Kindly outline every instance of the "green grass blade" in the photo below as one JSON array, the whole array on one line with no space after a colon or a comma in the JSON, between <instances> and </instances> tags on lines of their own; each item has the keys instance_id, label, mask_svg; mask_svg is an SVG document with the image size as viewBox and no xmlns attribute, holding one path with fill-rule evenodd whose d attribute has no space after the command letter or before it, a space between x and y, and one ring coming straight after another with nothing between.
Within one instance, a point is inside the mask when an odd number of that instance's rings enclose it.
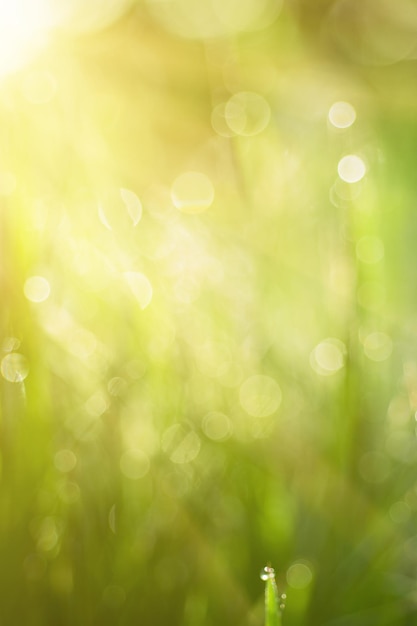
<instances>
[{"instance_id":1,"label":"green grass blade","mask_svg":"<svg viewBox=\"0 0 417 626\"><path fill-rule=\"evenodd\" d=\"M281 617L281 613L279 607L279 601L278 592L275 580L275 573L273 567L266 566L261 573L261 579L265 581L266 584L265 589L265 626L281 626L282 622Z\"/></svg>"}]
</instances>

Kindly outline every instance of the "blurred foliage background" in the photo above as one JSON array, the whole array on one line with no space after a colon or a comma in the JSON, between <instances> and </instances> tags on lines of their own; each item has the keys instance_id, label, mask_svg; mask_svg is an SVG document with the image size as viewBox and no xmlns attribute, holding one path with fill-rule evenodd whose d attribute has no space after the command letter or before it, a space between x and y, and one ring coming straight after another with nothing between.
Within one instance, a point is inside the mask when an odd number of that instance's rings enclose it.
<instances>
[{"instance_id":1,"label":"blurred foliage background","mask_svg":"<svg viewBox=\"0 0 417 626\"><path fill-rule=\"evenodd\" d=\"M411 625L417 618L417 445L416 188L415 184L417 7L412 0L161 0L34 0L0 1L0 208L1 358L0 621L7 626L83 625L260 626L263 622L263 586L258 573L269 561L276 568L278 589L288 595L282 622L287 626Z\"/></svg>"}]
</instances>

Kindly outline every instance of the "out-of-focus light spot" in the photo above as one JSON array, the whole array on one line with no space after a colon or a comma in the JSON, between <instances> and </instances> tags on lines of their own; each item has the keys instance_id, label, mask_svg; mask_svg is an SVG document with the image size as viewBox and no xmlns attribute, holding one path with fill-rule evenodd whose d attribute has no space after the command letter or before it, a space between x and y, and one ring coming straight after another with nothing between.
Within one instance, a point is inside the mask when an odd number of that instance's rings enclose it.
<instances>
[{"instance_id":1,"label":"out-of-focus light spot","mask_svg":"<svg viewBox=\"0 0 417 626\"><path fill-rule=\"evenodd\" d=\"M209 438L216 441L223 441L229 438L232 433L232 425L230 420L224 413L213 411L203 417L202 426L204 434Z\"/></svg>"},{"instance_id":2,"label":"out-of-focus light spot","mask_svg":"<svg viewBox=\"0 0 417 626\"><path fill-rule=\"evenodd\" d=\"M342 297L347 297L351 292L353 284L353 273L350 266L343 261L345 260L337 260L335 259L329 269L329 284L332 290Z\"/></svg>"},{"instance_id":3,"label":"out-of-focus light spot","mask_svg":"<svg viewBox=\"0 0 417 626\"><path fill-rule=\"evenodd\" d=\"M109 400L107 396L103 391L100 390L96 392L86 401L85 406L86 411L93 417L98 417L102 415L108 409L109 405Z\"/></svg>"},{"instance_id":4,"label":"out-of-focus light spot","mask_svg":"<svg viewBox=\"0 0 417 626\"><path fill-rule=\"evenodd\" d=\"M265 566L261 571L260 576L261 580L265 581L270 580L274 580L275 576L275 571L272 567L268 566Z\"/></svg>"},{"instance_id":5,"label":"out-of-focus light spot","mask_svg":"<svg viewBox=\"0 0 417 626\"><path fill-rule=\"evenodd\" d=\"M388 359L392 352L393 347L391 338L386 333L380 332L373 332L366 336L363 342L363 346L365 354L371 360L379 362Z\"/></svg>"},{"instance_id":6,"label":"out-of-focus light spot","mask_svg":"<svg viewBox=\"0 0 417 626\"><path fill-rule=\"evenodd\" d=\"M375 281L366 281L359 287L357 295L358 300L359 304L365 308L372 310L377 310L384 304L386 295L384 286L380 283Z\"/></svg>"},{"instance_id":7,"label":"out-of-focus light spot","mask_svg":"<svg viewBox=\"0 0 417 626\"><path fill-rule=\"evenodd\" d=\"M404 501L398 501L391 506L389 510L389 515L391 519L394 523L402 524L408 522L411 516L411 510L408 504Z\"/></svg>"},{"instance_id":8,"label":"out-of-focus light spot","mask_svg":"<svg viewBox=\"0 0 417 626\"><path fill-rule=\"evenodd\" d=\"M341 179L347 183L351 183L350 184L359 182L366 174L366 167L364 162L359 156L355 155L346 155L339 161L338 166L338 173Z\"/></svg>"},{"instance_id":9,"label":"out-of-focus light spot","mask_svg":"<svg viewBox=\"0 0 417 626\"><path fill-rule=\"evenodd\" d=\"M417 8L413 0L380 0L361 3L360 10L357 10L356 0L338 0L333 3L326 20L322 25L326 30L326 35L330 36L343 51L347 55L356 62L369 65L392 64L411 57L415 54L415 37L417 21Z\"/></svg>"},{"instance_id":10,"label":"out-of-focus light spot","mask_svg":"<svg viewBox=\"0 0 417 626\"><path fill-rule=\"evenodd\" d=\"M107 229L121 235L125 234L132 226L135 228L142 218L143 210L141 201L137 195L131 190L126 188L119 188L111 186L101 192L97 207L99 220Z\"/></svg>"},{"instance_id":11,"label":"out-of-focus light spot","mask_svg":"<svg viewBox=\"0 0 417 626\"><path fill-rule=\"evenodd\" d=\"M359 470L362 477L367 483L381 483L389 476L390 470L390 462L386 455L377 451L371 451L363 454L359 462Z\"/></svg>"},{"instance_id":12,"label":"out-of-focus light spot","mask_svg":"<svg viewBox=\"0 0 417 626\"><path fill-rule=\"evenodd\" d=\"M318 374L322 376L330 376L338 372L345 366L346 347L343 342L335 338L328 338L319 343L313 350L310 355L310 364L313 370Z\"/></svg>"},{"instance_id":13,"label":"out-of-focus light spot","mask_svg":"<svg viewBox=\"0 0 417 626\"><path fill-rule=\"evenodd\" d=\"M211 205L214 199L215 194L213 185L210 179L204 173L192 171L188 171L177 177L172 186L171 191L171 195L174 206L182 212L193 214L200 213L208 209Z\"/></svg>"},{"instance_id":14,"label":"out-of-focus light spot","mask_svg":"<svg viewBox=\"0 0 417 626\"><path fill-rule=\"evenodd\" d=\"M43 302L49 298L50 292L50 285L47 279L41 276L33 276L28 278L25 282L24 287L24 294L28 300L34 303L39 303Z\"/></svg>"},{"instance_id":15,"label":"out-of-focus light spot","mask_svg":"<svg viewBox=\"0 0 417 626\"><path fill-rule=\"evenodd\" d=\"M32 56L42 48L45 42L45 35L49 25L49 20L47 3L42 0L29 2L25 0L14 0L10 2L3 0L0 4L0 75L7 75L25 64Z\"/></svg>"},{"instance_id":16,"label":"out-of-focus light spot","mask_svg":"<svg viewBox=\"0 0 417 626\"><path fill-rule=\"evenodd\" d=\"M9 196L13 194L17 187L17 183L15 175L9 171L0 171L0 196Z\"/></svg>"},{"instance_id":17,"label":"out-of-focus light spot","mask_svg":"<svg viewBox=\"0 0 417 626\"><path fill-rule=\"evenodd\" d=\"M114 377L107 383L107 388L110 395L116 397L121 397L126 392L128 385L125 379L120 377Z\"/></svg>"},{"instance_id":18,"label":"out-of-focus light spot","mask_svg":"<svg viewBox=\"0 0 417 626\"><path fill-rule=\"evenodd\" d=\"M137 480L145 476L148 472L150 468L150 461L147 455L142 450L136 449L130 449L123 453L120 459L120 468L123 474L128 478L132 480Z\"/></svg>"},{"instance_id":19,"label":"out-of-focus light spot","mask_svg":"<svg viewBox=\"0 0 417 626\"><path fill-rule=\"evenodd\" d=\"M6 337L3 342L2 348L4 352L13 352L18 350L21 344L21 342L18 338L14 337Z\"/></svg>"},{"instance_id":20,"label":"out-of-focus light spot","mask_svg":"<svg viewBox=\"0 0 417 626\"><path fill-rule=\"evenodd\" d=\"M313 578L313 574L311 568L307 564L303 563L293 563L288 569L286 575L287 581L290 587L297 589L303 589L307 587L311 582Z\"/></svg>"},{"instance_id":21,"label":"out-of-focus light spot","mask_svg":"<svg viewBox=\"0 0 417 626\"><path fill-rule=\"evenodd\" d=\"M225 109L225 119L228 126L233 133L244 136L253 136L258 134L264 130L269 123L271 115L270 107L267 101L259 94L252 92L240 92L233 95L226 104Z\"/></svg>"},{"instance_id":22,"label":"out-of-focus light spot","mask_svg":"<svg viewBox=\"0 0 417 626\"><path fill-rule=\"evenodd\" d=\"M226 2L223 0L211 0L215 14L227 33L231 33L234 31L258 30L266 27L274 21L278 16L281 10L283 2L280 0L275 1L269 0L229 0Z\"/></svg>"},{"instance_id":23,"label":"out-of-focus light spot","mask_svg":"<svg viewBox=\"0 0 417 626\"><path fill-rule=\"evenodd\" d=\"M400 427L407 425L410 419L411 415L411 409L409 400L407 396L398 395L394 397L391 401L389 405L387 413L390 423L394 426Z\"/></svg>"},{"instance_id":24,"label":"out-of-focus light spot","mask_svg":"<svg viewBox=\"0 0 417 626\"><path fill-rule=\"evenodd\" d=\"M24 381L29 372L29 365L26 357L19 353L15 352L11 352L4 357L1 362L1 374L8 382L18 383Z\"/></svg>"},{"instance_id":25,"label":"out-of-focus light spot","mask_svg":"<svg viewBox=\"0 0 417 626\"><path fill-rule=\"evenodd\" d=\"M138 302L141 309L145 309L151 302L153 294L153 288L148 278L143 274L139 272L130 271L124 273L124 277L132 293Z\"/></svg>"},{"instance_id":26,"label":"out-of-focus light spot","mask_svg":"<svg viewBox=\"0 0 417 626\"><path fill-rule=\"evenodd\" d=\"M214 107L211 116L211 123L214 130L217 134L223 137L231 137L235 135L235 132L231 130L227 122L226 117L226 103L220 103Z\"/></svg>"},{"instance_id":27,"label":"out-of-focus light spot","mask_svg":"<svg viewBox=\"0 0 417 626\"><path fill-rule=\"evenodd\" d=\"M339 177L338 176L330 190L329 197L333 205L339 208L345 208L353 201L360 197L363 187L361 180L354 184L346 182Z\"/></svg>"},{"instance_id":28,"label":"out-of-focus light spot","mask_svg":"<svg viewBox=\"0 0 417 626\"><path fill-rule=\"evenodd\" d=\"M329 120L333 126L340 129L344 129L349 127L355 122L356 118L356 112L353 106L347 102L342 101L338 102L335 102L331 107L328 114Z\"/></svg>"},{"instance_id":29,"label":"out-of-focus light spot","mask_svg":"<svg viewBox=\"0 0 417 626\"><path fill-rule=\"evenodd\" d=\"M57 88L57 83L55 77L50 72L43 70L37 70L25 75L23 79L21 87L24 96L31 104L44 104L50 101L55 95Z\"/></svg>"},{"instance_id":30,"label":"out-of-focus light spot","mask_svg":"<svg viewBox=\"0 0 417 626\"><path fill-rule=\"evenodd\" d=\"M136 194L132 191L125 188L120 188L120 195L126 207L128 214L130 217L134 226L138 224L142 216L142 205L140 200Z\"/></svg>"},{"instance_id":31,"label":"out-of-focus light spot","mask_svg":"<svg viewBox=\"0 0 417 626\"><path fill-rule=\"evenodd\" d=\"M50 11L54 17L55 21L60 28L75 34L82 33L95 32L108 26L117 19L132 6L132 0L90 0L71 0L71 2L56 2L56 0L42 0L46 1Z\"/></svg>"},{"instance_id":32,"label":"out-of-focus light spot","mask_svg":"<svg viewBox=\"0 0 417 626\"><path fill-rule=\"evenodd\" d=\"M177 423L165 430L163 434L161 443L163 451L167 453L172 462L180 464L191 462L198 456L201 446L200 438L195 431L185 425Z\"/></svg>"},{"instance_id":33,"label":"out-of-focus light spot","mask_svg":"<svg viewBox=\"0 0 417 626\"><path fill-rule=\"evenodd\" d=\"M109 585L104 589L103 594L103 603L110 608L115 609L121 607L124 603L126 599L126 593L122 586L116 585Z\"/></svg>"},{"instance_id":34,"label":"out-of-focus light spot","mask_svg":"<svg viewBox=\"0 0 417 626\"><path fill-rule=\"evenodd\" d=\"M75 467L77 463L77 458L73 451L69 449L62 449L55 454L54 459L54 464L57 470L63 473L67 473L72 471Z\"/></svg>"},{"instance_id":35,"label":"out-of-focus light spot","mask_svg":"<svg viewBox=\"0 0 417 626\"><path fill-rule=\"evenodd\" d=\"M37 547L39 551L44 552L49 552L55 548L59 540L59 533L57 523L53 517L46 517L41 522L37 531Z\"/></svg>"},{"instance_id":36,"label":"out-of-focus light spot","mask_svg":"<svg viewBox=\"0 0 417 626\"><path fill-rule=\"evenodd\" d=\"M59 499L66 504L73 504L80 500L81 493L80 489L77 483L70 481L65 480L60 486L58 491Z\"/></svg>"},{"instance_id":37,"label":"out-of-focus light spot","mask_svg":"<svg viewBox=\"0 0 417 626\"><path fill-rule=\"evenodd\" d=\"M117 530L116 515L116 505L114 504L111 508L108 515L108 519L109 527L112 533L116 534Z\"/></svg>"},{"instance_id":38,"label":"out-of-focus light spot","mask_svg":"<svg viewBox=\"0 0 417 626\"><path fill-rule=\"evenodd\" d=\"M281 404L282 398L282 394L279 384L272 378L265 375L254 375L245 380L240 389L239 396L241 405L248 414L254 417L266 417L275 413Z\"/></svg>"},{"instance_id":39,"label":"out-of-focus light spot","mask_svg":"<svg viewBox=\"0 0 417 626\"><path fill-rule=\"evenodd\" d=\"M244 31L252 31L265 28L277 18L282 8L283 0L229 0L225 2L218 0L201 0L197 3L193 0L167 0L163 2L159 0L147 0L148 6L153 16L162 23L166 29L182 37L210 39L229 36Z\"/></svg>"},{"instance_id":40,"label":"out-of-focus light spot","mask_svg":"<svg viewBox=\"0 0 417 626\"><path fill-rule=\"evenodd\" d=\"M359 260L364 263L369 264L373 264L377 263L383 259L384 255L384 244L378 237L374 236L364 236L357 241L356 248L356 254Z\"/></svg>"},{"instance_id":41,"label":"out-of-focus light spot","mask_svg":"<svg viewBox=\"0 0 417 626\"><path fill-rule=\"evenodd\" d=\"M28 62L47 45L51 32L57 28L75 32L86 32L99 29L109 24L131 5L131 0L114 0L107 2L100 0L89 0L88 4L81 0L73 0L66 2L50 0L3 0L0 3L0 76L4 76L18 69Z\"/></svg>"}]
</instances>

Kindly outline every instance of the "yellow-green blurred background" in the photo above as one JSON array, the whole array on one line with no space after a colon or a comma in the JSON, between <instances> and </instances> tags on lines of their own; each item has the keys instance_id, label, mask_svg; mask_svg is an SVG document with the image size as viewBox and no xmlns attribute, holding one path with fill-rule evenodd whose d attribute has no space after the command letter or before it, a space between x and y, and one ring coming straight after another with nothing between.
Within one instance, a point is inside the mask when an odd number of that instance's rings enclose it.
<instances>
[{"instance_id":1,"label":"yellow-green blurred background","mask_svg":"<svg viewBox=\"0 0 417 626\"><path fill-rule=\"evenodd\" d=\"M417 624L417 307L417 193L415 168L417 143L417 4L412 0L36 0L0 0L0 344L1 348L0 491L0 623L5 626L262 626L264 589L258 573L268 561L276 568L278 590L287 595L283 626L393 626Z\"/></svg>"}]
</instances>

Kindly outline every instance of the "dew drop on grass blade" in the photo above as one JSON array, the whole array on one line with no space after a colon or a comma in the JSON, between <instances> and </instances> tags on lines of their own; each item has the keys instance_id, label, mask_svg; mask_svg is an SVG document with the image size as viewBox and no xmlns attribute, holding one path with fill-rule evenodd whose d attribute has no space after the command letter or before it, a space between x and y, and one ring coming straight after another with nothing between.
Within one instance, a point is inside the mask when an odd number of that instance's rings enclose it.
<instances>
[{"instance_id":1,"label":"dew drop on grass blade","mask_svg":"<svg viewBox=\"0 0 417 626\"><path fill-rule=\"evenodd\" d=\"M275 580L275 572L273 568L267 565L261 572L260 576L263 581L265 581L265 626L281 626L282 623L281 618L281 613L279 607L279 600L277 588Z\"/></svg>"}]
</instances>

